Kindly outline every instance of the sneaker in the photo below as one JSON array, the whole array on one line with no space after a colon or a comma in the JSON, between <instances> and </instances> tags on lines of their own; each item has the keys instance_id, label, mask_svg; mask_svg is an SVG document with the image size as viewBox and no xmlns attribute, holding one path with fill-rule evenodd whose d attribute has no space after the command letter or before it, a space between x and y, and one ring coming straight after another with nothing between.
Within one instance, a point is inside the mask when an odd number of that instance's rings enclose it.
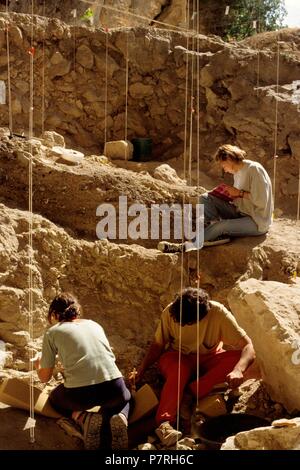
<instances>
[{"instance_id":1,"label":"sneaker","mask_svg":"<svg viewBox=\"0 0 300 470\"><path fill-rule=\"evenodd\" d=\"M90 412L83 412L78 418L75 422L80 426L83 436L84 446L86 450L98 450L100 446L100 440L101 440L100 436L102 424L102 415L98 413Z\"/></svg>"},{"instance_id":2,"label":"sneaker","mask_svg":"<svg viewBox=\"0 0 300 470\"><path fill-rule=\"evenodd\" d=\"M160 425L155 431L156 434L159 438L162 444L167 447L174 445L177 441L181 439L182 435L182 432L176 430L171 426L169 422L164 422L160 424Z\"/></svg>"},{"instance_id":3,"label":"sneaker","mask_svg":"<svg viewBox=\"0 0 300 470\"><path fill-rule=\"evenodd\" d=\"M209 241L204 241L203 246L204 247L209 246L213 246L225 244L230 242L231 240L230 238L218 237L217 239Z\"/></svg>"},{"instance_id":4,"label":"sneaker","mask_svg":"<svg viewBox=\"0 0 300 470\"><path fill-rule=\"evenodd\" d=\"M127 418L122 413L118 413L120 414L113 415L110 420L111 438L111 450L117 450L128 449L128 435L127 431L128 423Z\"/></svg>"},{"instance_id":5,"label":"sneaker","mask_svg":"<svg viewBox=\"0 0 300 470\"><path fill-rule=\"evenodd\" d=\"M157 249L162 252L165 253L178 253L185 252L185 245L182 243L172 243L164 241L162 241L158 243Z\"/></svg>"},{"instance_id":6,"label":"sneaker","mask_svg":"<svg viewBox=\"0 0 300 470\"><path fill-rule=\"evenodd\" d=\"M198 247L194 242L190 242L186 241L184 245L185 246L184 251L184 252L189 253L187 252L197 251L201 249L202 247L203 246Z\"/></svg>"}]
</instances>

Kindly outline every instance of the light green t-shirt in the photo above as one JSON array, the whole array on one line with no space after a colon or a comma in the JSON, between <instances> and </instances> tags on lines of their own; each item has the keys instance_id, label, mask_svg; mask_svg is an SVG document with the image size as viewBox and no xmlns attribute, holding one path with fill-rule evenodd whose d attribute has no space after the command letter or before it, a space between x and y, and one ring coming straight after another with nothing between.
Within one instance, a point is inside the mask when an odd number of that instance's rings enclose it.
<instances>
[{"instance_id":1,"label":"light green t-shirt","mask_svg":"<svg viewBox=\"0 0 300 470\"><path fill-rule=\"evenodd\" d=\"M181 344L181 350L183 354L197 353L198 350L200 354L206 354L220 349L223 344L235 347L246 334L246 333L238 324L236 320L229 310L219 302L214 301L210 301L210 308L206 316L197 323L180 327L179 323L174 321L169 310L170 304L163 312L158 327L155 334L155 340L158 344L165 345L166 349L179 350L179 344Z\"/></svg>"},{"instance_id":2,"label":"light green t-shirt","mask_svg":"<svg viewBox=\"0 0 300 470\"><path fill-rule=\"evenodd\" d=\"M44 336L43 341L41 364L41 368L50 368L54 367L57 354L64 368L64 375L65 379L64 384L66 388L71 388L91 385L100 383L122 377L122 375L115 363L115 357L111 349L103 329L99 324L91 320L84 319L76 321L61 322L49 328Z\"/></svg>"}]
</instances>

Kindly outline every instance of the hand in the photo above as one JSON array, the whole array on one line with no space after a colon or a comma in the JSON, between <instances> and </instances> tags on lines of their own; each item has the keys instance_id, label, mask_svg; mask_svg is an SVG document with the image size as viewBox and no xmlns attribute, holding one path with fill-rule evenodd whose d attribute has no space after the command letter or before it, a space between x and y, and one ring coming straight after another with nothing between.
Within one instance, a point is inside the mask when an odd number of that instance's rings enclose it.
<instances>
[{"instance_id":1,"label":"hand","mask_svg":"<svg viewBox=\"0 0 300 470\"><path fill-rule=\"evenodd\" d=\"M40 368L41 354L38 352L37 352L34 357L30 359L30 363L31 362L33 363L33 367L37 370Z\"/></svg>"},{"instance_id":2,"label":"hand","mask_svg":"<svg viewBox=\"0 0 300 470\"><path fill-rule=\"evenodd\" d=\"M63 364L59 361L58 361L55 368L57 372L61 373L62 375L64 371L64 369Z\"/></svg>"},{"instance_id":3,"label":"hand","mask_svg":"<svg viewBox=\"0 0 300 470\"><path fill-rule=\"evenodd\" d=\"M230 197L234 198L238 198L240 195L240 190L234 187L228 185L224 185L224 188Z\"/></svg>"},{"instance_id":4,"label":"hand","mask_svg":"<svg viewBox=\"0 0 300 470\"><path fill-rule=\"evenodd\" d=\"M136 384L137 384L141 381L143 374L144 376L144 372L141 368L137 370L135 367L129 374L128 379L130 384L132 388L135 388Z\"/></svg>"},{"instance_id":5,"label":"hand","mask_svg":"<svg viewBox=\"0 0 300 470\"><path fill-rule=\"evenodd\" d=\"M228 374L226 378L226 380L228 383L230 388L236 388L243 382L244 378L243 373L239 370L234 370Z\"/></svg>"},{"instance_id":6,"label":"hand","mask_svg":"<svg viewBox=\"0 0 300 470\"><path fill-rule=\"evenodd\" d=\"M190 285L193 286L197 287L199 282L199 286L200 285L201 279L201 273L197 272L197 270L193 270L195 271L190 271L189 277L190 281Z\"/></svg>"},{"instance_id":7,"label":"hand","mask_svg":"<svg viewBox=\"0 0 300 470\"><path fill-rule=\"evenodd\" d=\"M33 364L36 370L38 370L40 367L40 361L41 361L40 357L37 357L33 362Z\"/></svg>"}]
</instances>

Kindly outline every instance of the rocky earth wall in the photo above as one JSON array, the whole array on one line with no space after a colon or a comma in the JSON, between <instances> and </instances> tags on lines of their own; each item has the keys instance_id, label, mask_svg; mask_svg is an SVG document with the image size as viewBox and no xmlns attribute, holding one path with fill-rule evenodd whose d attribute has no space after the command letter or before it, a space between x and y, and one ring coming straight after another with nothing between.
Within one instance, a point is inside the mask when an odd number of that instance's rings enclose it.
<instances>
[{"instance_id":1,"label":"rocky earth wall","mask_svg":"<svg viewBox=\"0 0 300 470\"><path fill-rule=\"evenodd\" d=\"M29 142L25 140L16 138L12 140L4 135L0 144L0 179L2 183L0 187L0 194L4 200L16 207L26 210L28 206L28 182L30 151L33 155L32 175L33 183L33 211L41 214L58 224L71 230L79 236L93 240L97 239L96 234L96 225L107 214L103 213L97 215L97 207L104 203L110 204L115 210L117 231L116 236L118 243L138 243L148 247L156 247L162 233L158 232L156 239L150 238L152 205L156 204L177 205L181 206L184 198L192 198L203 192L205 188L198 188L187 186L184 181L178 178L170 183L161 180L162 174L156 174L156 178L151 177L148 173L144 174L116 167L111 163L96 156L84 159L80 165L69 165L58 157L51 148L44 145L39 141ZM122 217L121 206L118 201L121 196L127 199L124 214L128 214L128 209L132 203L143 204L146 212L145 218L147 223L146 234L142 239L134 240L126 234L121 236L118 229L120 217ZM127 216L128 224L124 219L123 226L128 228L130 221L136 217ZM161 225L161 218L157 217L157 224Z\"/></svg>"},{"instance_id":2,"label":"rocky earth wall","mask_svg":"<svg viewBox=\"0 0 300 470\"><path fill-rule=\"evenodd\" d=\"M288 286L281 283L270 281L261 281L252 279L239 283L230 293L228 299L230 307L238 321L252 339L265 383L272 398L282 403L289 412L300 411L300 385L299 381L300 359L300 282L298 277L294 284Z\"/></svg>"},{"instance_id":3,"label":"rocky earth wall","mask_svg":"<svg viewBox=\"0 0 300 470\"><path fill-rule=\"evenodd\" d=\"M276 203L278 208L295 215L297 202L299 163L298 97L297 84L300 76L299 55L299 30L282 31L275 36L287 45L280 54L279 89L276 85L277 52L267 49L261 43L259 55L257 49L249 48L249 43L227 44L216 38L199 37L197 41L190 36L189 43L184 35L168 31L138 28L125 30L94 30L90 28L69 26L56 20L34 17L34 134L39 135L43 128L64 134L68 146L81 148L90 153L101 154L104 140L124 139L126 119L126 60L128 56L128 85L127 138L151 136L154 143L153 158L164 160L182 155L186 144L185 158L197 159L197 142L198 116L195 104L199 102L199 135L200 169L216 178L217 170L210 160L218 145L229 141L240 145L249 151L249 157L262 162L272 176L274 164L274 138L276 115L278 119L276 152L277 156ZM4 13L0 19L0 42L2 47L0 77L7 84L8 76L6 42L6 25L9 25L10 65L13 130L20 132L28 130L30 101L29 62L31 19L28 15L11 14L9 21ZM189 81L187 130L192 129L192 139L185 130L186 78L187 69ZM1 124L7 126L9 121L7 105L1 105ZM189 79L193 70L193 85Z\"/></svg>"},{"instance_id":4,"label":"rocky earth wall","mask_svg":"<svg viewBox=\"0 0 300 470\"><path fill-rule=\"evenodd\" d=\"M81 0L64 0L64 2L57 0L46 2L42 0L36 0L34 3L34 14L45 16L54 17L71 24L85 22L81 19L87 7L91 9L93 13L93 25L113 28L121 26L140 26L155 25L152 20L180 27L185 29L187 16L189 13L189 27L194 29L199 28L200 33L207 34L223 34L224 27L230 19L230 15L224 16L226 6L235 3L231 0L199 0L199 15L193 16L194 5L192 0L188 2L185 0L152 0L146 2L142 0L92 0L85 2ZM31 0L9 0L8 5L9 11L13 12L30 14L32 10L32 4ZM77 16L75 20L72 12L75 8L77 12ZM6 1L4 3L3 10L6 6ZM118 13L116 10L122 10Z\"/></svg>"},{"instance_id":5,"label":"rocky earth wall","mask_svg":"<svg viewBox=\"0 0 300 470\"><path fill-rule=\"evenodd\" d=\"M21 370L28 370L28 347L40 348L40 338L46 326L46 318L48 305L58 291L72 291L78 298L83 307L85 317L98 321L104 328L117 356L119 365L125 373L140 362L149 341L152 337L162 310L171 300L180 287L181 279L181 264L178 257L164 255L156 250L148 250L142 247L111 244L106 241L92 243L74 239L63 229L59 228L41 216L34 216L33 221L33 333L35 340L33 344L29 342L28 266L29 240L28 236L29 224L28 213L8 208L0 204L0 256L1 264L0 277L1 281L0 294L0 338L4 341L9 352L5 366Z\"/></svg>"}]
</instances>

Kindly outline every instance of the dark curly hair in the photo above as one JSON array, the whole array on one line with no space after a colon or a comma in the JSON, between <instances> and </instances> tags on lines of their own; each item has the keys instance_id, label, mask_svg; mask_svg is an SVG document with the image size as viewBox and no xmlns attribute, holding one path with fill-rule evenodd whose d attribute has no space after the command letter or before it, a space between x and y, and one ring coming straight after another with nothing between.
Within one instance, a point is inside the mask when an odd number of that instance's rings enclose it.
<instances>
[{"instance_id":1,"label":"dark curly hair","mask_svg":"<svg viewBox=\"0 0 300 470\"><path fill-rule=\"evenodd\" d=\"M195 288L189 287L182 290L182 292L176 295L175 299L171 305L169 309L171 316L175 322L182 324L180 326L191 325L204 318L208 312L210 308L209 301L209 296L207 292L200 288ZM180 323L180 311L182 314Z\"/></svg>"},{"instance_id":2,"label":"dark curly hair","mask_svg":"<svg viewBox=\"0 0 300 470\"><path fill-rule=\"evenodd\" d=\"M54 315L59 322L64 321L71 321L81 316L81 307L76 298L73 294L67 292L63 292L55 297L52 301L49 308L48 317L48 321L51 325L51 317Z\"/></svg>"}]
</instances>

